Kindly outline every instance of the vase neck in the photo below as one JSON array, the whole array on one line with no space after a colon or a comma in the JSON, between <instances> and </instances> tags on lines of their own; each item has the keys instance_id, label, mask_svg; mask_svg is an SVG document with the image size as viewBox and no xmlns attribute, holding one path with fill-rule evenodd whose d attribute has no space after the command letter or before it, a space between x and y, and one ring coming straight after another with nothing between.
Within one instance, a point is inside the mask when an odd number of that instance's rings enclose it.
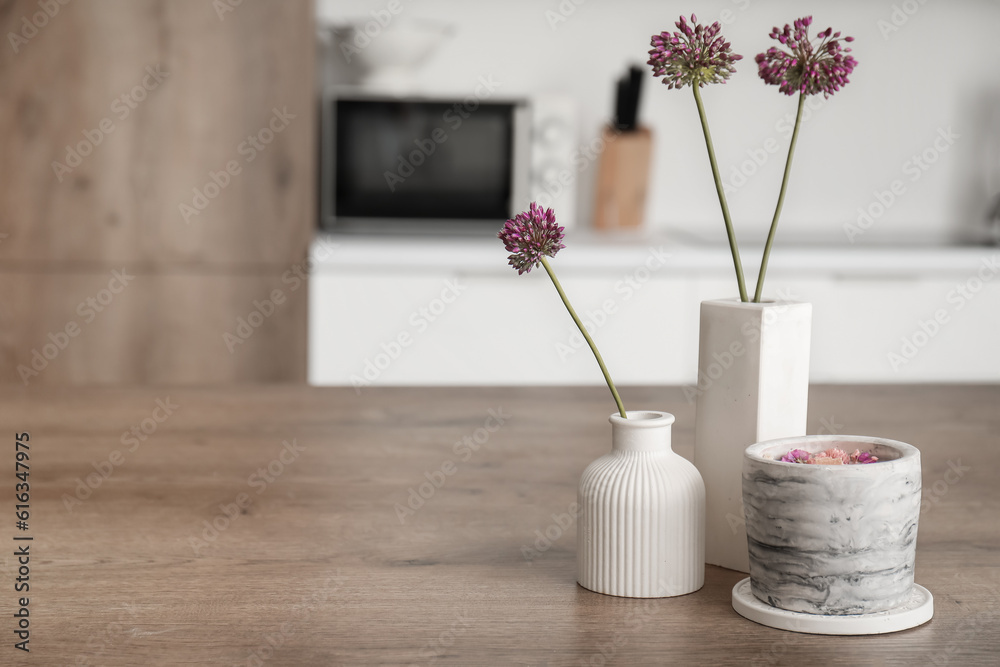
<instances>
[{"instance_id":1,"label":"vase neck","mask_svg":"<svg viewBox=\"0 0 1000 667\"><path fill-rule=\"evenodd\" d=\"M675 417L669 413L652 411L628 411L626 419L617 414L611 416L609 420L612 425L612 450L620 452L671 452L671 429Z\"/></svg>"}]
</instances>

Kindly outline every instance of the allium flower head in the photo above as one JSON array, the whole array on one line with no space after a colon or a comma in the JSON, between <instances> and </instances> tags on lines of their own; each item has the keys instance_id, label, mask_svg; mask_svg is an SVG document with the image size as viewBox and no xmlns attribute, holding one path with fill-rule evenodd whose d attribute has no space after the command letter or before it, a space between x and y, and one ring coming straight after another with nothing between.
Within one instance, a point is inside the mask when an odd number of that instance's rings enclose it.
<instances>
[{"instance_id":1,"label":"allium flower head","mask_svg":"<svg viewBox=\"0 0 1000 667\"><path fill-rule=\"evenodd\" d=\"M507 220L502 230L498 233L498 237L504 244L507 251L513 253L508 257L509 264L517 270L519 275L528 272L533 268L540 266L540 256L554 257L559 250L565 247L561 242L564 237L564 228L556 224L554 211L550 208L544 210L536 203L532 201L528 211L520 213L512 219Z\"/></svg>"},{"instance_id":2,"label":"allium flower head","mask_svg":"<svg viewBox=\"0 0 1000 667\"><path fill-rule=\"evenodd\" d=\"M810 95L822 92L827 98L849 82L848 78L858 62L849 53L851 48L842 46L841 42L853 42L853 37L842 37L840 32L833 33L832 28L819 32L815 44L809 39L808 32L813 17L807 16L794 21L793 27L786 24L781 32L776 26L769 36L788 48L790 52L772 46L767 51L756 56L759 76L769 85L778 85L780 91L788 95L799 93Z\"/></svg>"},{"instance_id":3,"label":"allium flower head","mask_svg":"<svg viewBox=\"0 0 1000 667\"><path fill-rule=\"evenodd\" d=\"M666 31L652 37L649 64L653 69L654 76L663 77L662 82L672 89L690 85L704 86L709 83L724 83L735 70L733 64L743 57L731 52L730 45L719 33L721 28L717 21L708 27L697 23L697 17L692 13L690 25L683 15L675 25L679 31L671 33Z\"/></svg>"}]
</instances>

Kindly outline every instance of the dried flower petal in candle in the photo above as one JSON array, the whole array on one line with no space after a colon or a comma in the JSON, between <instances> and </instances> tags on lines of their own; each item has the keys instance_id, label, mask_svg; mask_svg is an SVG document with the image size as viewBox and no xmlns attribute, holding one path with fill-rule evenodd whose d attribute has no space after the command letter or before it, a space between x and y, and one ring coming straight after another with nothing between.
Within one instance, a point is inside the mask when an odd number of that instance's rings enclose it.
<instances>
[{"instance_id":1,"label":"dried flower petal in candle","mask_svg":"<svg viewBox=\"0 0 1000 667\"><path fill-rule=\"evenodd\" d=\"M801 449L793 449L781 457L781 462L821 465L841 465L874 463L879 460L869 452L862 452L857 449L851 455L839 448L835 447L815 454Z\"/></svg>"}]
</instances>

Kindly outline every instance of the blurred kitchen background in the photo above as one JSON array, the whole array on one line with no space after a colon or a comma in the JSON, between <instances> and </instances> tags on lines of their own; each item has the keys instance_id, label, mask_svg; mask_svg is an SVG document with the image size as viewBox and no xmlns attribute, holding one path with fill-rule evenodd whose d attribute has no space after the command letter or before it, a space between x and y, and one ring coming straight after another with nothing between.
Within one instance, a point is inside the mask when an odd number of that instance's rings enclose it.
<instances>
[{"instance_id":1,"label":"blurred kitchen background","mask_svg":"<svg viewBox=\"0 0 1000 667\"><path fill-rule=\"evenodd\" d=\"M769 30L811 12L814 33L828 26L853 36L858 65L848 86L829 99L810 98L768 275L767 296L813 303L813 382L994 382L1000 379L1000 247L1000 43L998 2L722 0L683 3L660 0L371 0L13 0L0 4L4 43L0 64L0 257L0 363L3 381L13 384L299 382L328 385L600 384L602 377L543 272L516 276L495 234L506 217L536 199L554 207L568 237L553 265L620 385L695 383L699 302L736 295L735 278L691 90L667 90L645 66L650 35L671 29L680 12L723 23L723 33L744 58L731 82L702 91L751 289L779 187L797 102L759 80L752 57L770 46ZM634 65L641 67L636 123L608 132L635 85L618 87Z\"/></svg>"}]
</instances>

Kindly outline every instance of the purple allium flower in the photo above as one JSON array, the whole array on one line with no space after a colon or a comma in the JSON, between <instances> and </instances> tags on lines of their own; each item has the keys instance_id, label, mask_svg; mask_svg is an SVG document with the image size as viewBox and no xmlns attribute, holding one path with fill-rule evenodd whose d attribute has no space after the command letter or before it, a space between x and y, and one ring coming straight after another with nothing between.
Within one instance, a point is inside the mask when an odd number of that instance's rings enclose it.
<instances>
[{"instance_id":1,"label":"purple allium flower","mask_svg":"<svg viewBox=\"0 0 1000 667\"><path fill-rule=\"evenodd\" d=\"M778 85L780 91L788 95L799 93L810 95L822 92L827 98L849 82L848 78L858 62L849 53L852 49L841 46L841 41L852 42L854 37L840 38L841 32L833 33L832 28L819 32L815 44L808 38L808 29L813 17L807 16L794 21L793 27L786 24L781 31L775 26L769 36L789 48L791 53L773 46L765 52L756 56L760 78L770 85Z\"/></svg>"},{"instance_id":2,"label":"purple allium flower","mask_svg":"<svg viewBox=\"0 0 1000 667\"><path fill-rule=\"evenodd\" d=\"M708 83L724 83L735 70L732 64L743 58L731 52L730 45L719 33L721 28L717 21L708 27L697 23L697 17L691 14L692 27L682 15L676 25L680 32L665 32L652 36L649 64L653 67L654 76L663 77L662 82L672 89L690 85L704 86Z\"/></svg>"},{"instance_id":3,"label":"purple allium flower","mask_svg":"<svg viewBox=\"0 0 1000 667\"><path fill-rule=\"evenodd\" d=\"M797 463L809 463L812 456L809 452L799 449L793 449L784 455L781 459L782 462Z\"/></svg>"},{"instance_id":4,"label":"purple allium flower","mask_svg":"<svg viewBox=\"0 0 1000 667\"><path fill-rule=\"evenodd\" d=\"M565 247L561 242L564 237L564 228L556 224L554 211L550 208L544 210L536 203L532 201L528 211L520 213L512 219L507 220L503 228L497 235L503 242L507 251L513 253L508 257L509 264L517 270L519 275L528 272L533 268L540 266L540 256L554 257L559 250Z\"/></svg>"}]
</instances>

